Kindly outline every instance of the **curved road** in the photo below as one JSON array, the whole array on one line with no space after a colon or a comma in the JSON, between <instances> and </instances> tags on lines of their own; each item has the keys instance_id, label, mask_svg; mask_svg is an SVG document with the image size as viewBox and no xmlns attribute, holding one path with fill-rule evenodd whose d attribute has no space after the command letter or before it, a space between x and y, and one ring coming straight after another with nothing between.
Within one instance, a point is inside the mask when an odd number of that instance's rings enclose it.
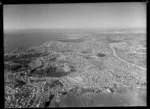
<instances>
[{"instance_id":1,"label":"curved road","mask_svg":"<svg viewBox=\"0 0 150 109\"><path fill-rule=\"evenodd\" d=\"M120 60L127 63L128 64L129 64L138 68L142 70L146 71L146 68L139 66L135 64L129 63L131 62L126 61L123 59L122 59L118 56L117 55L114 48L115 46L115 44L110 44L110 47L113 51L113 55L115 56Z\"/></svg>"}]
</instances>

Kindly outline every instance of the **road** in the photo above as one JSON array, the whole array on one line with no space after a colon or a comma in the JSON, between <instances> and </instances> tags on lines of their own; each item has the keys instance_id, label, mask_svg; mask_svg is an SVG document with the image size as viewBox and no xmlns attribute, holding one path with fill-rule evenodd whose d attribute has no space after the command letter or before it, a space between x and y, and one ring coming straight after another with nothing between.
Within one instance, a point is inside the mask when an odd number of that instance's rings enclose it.
<instances>
[{"instance_id":1,"label":"road","mask_svg":"<svg viewBox=\"0 0 150 109\"><path fill-rule=\"evenodd\" d=\"M117 55L115 49L114 50L115 44L110 44L110 48L112 49L113 53L113 55L119 59L120 60L126 63L136 67L142 70L146 71L146 68L139 66L135 64L131 63L127 61L126 61L118 56Z\"/></svg>"}]
</instances>

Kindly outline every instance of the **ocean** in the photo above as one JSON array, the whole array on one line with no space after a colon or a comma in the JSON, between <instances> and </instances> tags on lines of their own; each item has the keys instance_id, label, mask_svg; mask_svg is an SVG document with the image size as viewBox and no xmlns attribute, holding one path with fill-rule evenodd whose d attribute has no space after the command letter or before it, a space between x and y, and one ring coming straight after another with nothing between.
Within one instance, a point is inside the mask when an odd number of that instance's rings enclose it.
<instances>
[{"instance_id":1,"label":"ocean","mask_svg":"<svg viewBox=\"0 0 150 109\"><path fill-rule=\"evenodd\" d=\"M49 31L48 30L42 31L44 30L21 30L19 31L20 30L16 31L4 32L4 52L7 53L11 52L12 51L17 48L22 48L26 49L32 46L37 46L43 44L45 42L50 41L54 41L62 39L63 35L62 33Z\"/></svg>"},{"instance_id":2,"label":"ocean","mask_svg":"<svg viewBox=\"0 0 150 109\"><path fill-rule=\"evenodd\" d=\"M109 30L91 29L29 29L25 30L18 30L8 31L4 31L4 53L8 53L16 49L17 48L22 48L26 49L29 48L33 46L38 46L44 43L44 42L53 41L71 42L79 42L84 40L82 39L68 39L67 40L68 36L73 37L92 36L99 36L99 34L104 33L100 36L104 37L102 36L106 37L103 35L110 32L117 33L113 30ZM126 30L122 31L123 30L115 30L117 31L121 31L123 34L125 32L126 35Z\"/></svg>"}]
</instances>

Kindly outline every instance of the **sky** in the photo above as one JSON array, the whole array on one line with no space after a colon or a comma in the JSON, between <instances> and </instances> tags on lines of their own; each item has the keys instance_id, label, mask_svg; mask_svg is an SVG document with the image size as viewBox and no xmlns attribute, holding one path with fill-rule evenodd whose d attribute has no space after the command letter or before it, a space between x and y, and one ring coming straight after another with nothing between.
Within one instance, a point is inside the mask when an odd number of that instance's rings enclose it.
<instances>
[{"instance_id":1,"label":"sky","mask_svg":"<svg viewBox=\"0 0 150 109\"><path fill-rule=\"evenodd\" d=\"M19 5L21 4L13 5L4 5L3 22L4 20L4 30L22 29L43 28L146 28L146 3L142 2L137 2L133 3L129 2L131 3L83 3L53 4L29 4Z\"/></svg>"}]
</instances>

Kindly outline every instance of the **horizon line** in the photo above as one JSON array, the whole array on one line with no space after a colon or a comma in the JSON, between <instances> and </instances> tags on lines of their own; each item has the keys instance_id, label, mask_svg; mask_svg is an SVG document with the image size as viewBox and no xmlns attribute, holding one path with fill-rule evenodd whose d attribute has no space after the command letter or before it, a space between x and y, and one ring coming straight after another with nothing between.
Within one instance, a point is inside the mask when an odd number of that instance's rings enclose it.
<instances>
[{"instance_id":1,"label":"horizon line","mask_svg":"<svg viewBox=\"0 0 150 109\"><path fill-rule=\"evenodd\" d=\"M8 28L10 29L6 28L8 29L4 28L6 29L3 28L4 31L11 30L26 30L39 29L146 29L146 27L116 27L112 28L12 28L14 29L10 28L12 29Z\"/></svg>"}]
</instances>

